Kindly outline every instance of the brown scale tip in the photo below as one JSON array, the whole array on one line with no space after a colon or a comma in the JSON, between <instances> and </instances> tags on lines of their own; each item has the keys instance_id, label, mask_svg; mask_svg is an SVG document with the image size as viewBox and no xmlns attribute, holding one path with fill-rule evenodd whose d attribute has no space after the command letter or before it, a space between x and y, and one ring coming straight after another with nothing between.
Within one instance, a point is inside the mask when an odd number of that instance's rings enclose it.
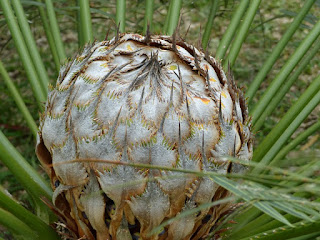
<instances>
[{"instance_id":1,"label":"brown scale tip","mask_svg":"<svg viewBox=\"0 0 320 240\"><path fill-rule=\"evenodd\" d=\"M145 38L144 42L148 45L149 45L149 44L151 40L151 38L150 25L148 22L147 26Z\"/></svg>"},{"instance_id":2,"label":"brown scale tip","mask_svg":"<svg viewBox=\"0 0 320 240\"><path fill-rule=\"evenodd\" d=\"M110 34L110 29L109 27L106 33L105 39L103 40L107 41L108 40L109 32Z\"/></svg>"}]
</instances>

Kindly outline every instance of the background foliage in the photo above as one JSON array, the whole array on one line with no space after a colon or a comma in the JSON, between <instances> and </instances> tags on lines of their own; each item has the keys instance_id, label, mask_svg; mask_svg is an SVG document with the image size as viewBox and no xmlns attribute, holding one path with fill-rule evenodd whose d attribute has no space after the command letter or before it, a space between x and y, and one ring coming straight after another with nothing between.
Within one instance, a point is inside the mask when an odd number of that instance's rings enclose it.
<instances>
[{"instance_id":1,"label":"background foliage","mask_svg":"<svg viewBox=\"0 0 320 240\"><path fill-rule=\"evenodd\" d=\"M260 70L302 7L305 1L298 0L290 1L263 0L258 9L249 28L248 34L232 69L237 85L243 88L246 92ZM312 131L311 136L302 141L287 154L280 158L287 156L287 160L282 161L277 166L283 169L273 168L269 177L270 182L264 182L269 187L281 183L291 187L285 192L281 188L283 193L295 193L311 201L319 198L319 188L311 185L318 183L310 180L310 185L302 184L302 177L319 178L319 150L320 146L319 131ZM27 161L44 177L46 177L39 165L34 153L34 137L12 98L7 86L1 77L0 84L0 129ZM26 78L27 73L21 63L21 59L17 51L2 10L0 14L0 27L1 31L0 40L0 58L14 83L19 90L23 99L33 118L38 120L39 110L37 101ZM319 38L311 49L315 49L314 57L308 61L306 66L293 86L291 86L275 110L262 121L256 134L255 146L259 145L301 95L320 73L320 64L319 51L315 51L319 45ZM89 30L91 26L83 27L85 21L79 17L79 5L74 1L54 0L54 10L56 15L65 52L59 55L72 57L84 43L85 35L90 33L80 32L81 28ZM259 89L250 100L249 110L254 109L255 105L292 55L320 18L320 1L316 1L281 54L277 59L272 69L264 79ZM47 5L43 1L21 0L26 16L51 83L54 84L57 74L58 61L53 56L43 27L44 23L38 10L39 6L45 9ZM205 0L191 1L187 0L182 2L180 33L189 42L201 46L201 40L210 12L211 1ZM115 35L116 19L120 18L119 11L117 16L116 1L95 0L90 2L93 37L100 41L105 38L106 32L110 29L109 38ZM209 51L214 57L240 1L219 1L217 12L211 29ZM0 163L0 184L6 189L25 207L30 210L34 209L33 203L24 188L6 166ZM131 32L138 32L142 33L145 28L145 1L141 0L136 1L128 0L126 4L127 8L126 15L125 30ZM233 231L238 232L241 225L245 227L241 234L245 237L246 229L262 229L266 223L272 224L273 220L260 213L249 210L236 219L243 222ZM169 6L169 1L154 1L154 9L152 25L152 33L162 33ZM296 139L311 126L318 130L319 114L320 109L318 105L308 116L289 140L285 140L284 146L290 146L289 142ZM284 179L288 176L283 170L289 170L298 174L296 182L291 179ZM256 182L262 178L266 181L267 177L260 177L261 171L256 170L256 175L251 176ZM10 239L10 235L4 228L0 236ZM315 205L314 211L307 216L315 217L319 205ZM314 239L315 234L302 239ZM271 227L280 226L278 221ZM260 189L255 184L249 187ZM280 180L282 176L284 181L277 180L275 174ZM288 219L293 223L292 215ZM290 212L293 216L298 214ZM276 239L285 239L280 237Z\"/></svg>"}]
</instances>

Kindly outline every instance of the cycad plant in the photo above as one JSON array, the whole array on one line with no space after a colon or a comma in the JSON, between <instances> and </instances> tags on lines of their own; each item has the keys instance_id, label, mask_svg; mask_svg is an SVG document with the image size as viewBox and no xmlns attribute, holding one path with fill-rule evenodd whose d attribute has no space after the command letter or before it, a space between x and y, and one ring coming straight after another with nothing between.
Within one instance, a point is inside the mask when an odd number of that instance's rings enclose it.
<instances>
[{"instance_id":1,"label":"cycad plant","mask_svg":"<svg viewBox=\"0 0 320 240\"><path fill-rule=\"evenodd\" d=\"M74 2L45 0L30 1L18 0L1 0L2 29L10 35L8 45L15 49L19 57L1 54L0 69L2 86L17 106L13 119L21 118L28 129L23 137L24 128L16 127L8 132L9 122L3 122L0 134L1 183L0 190L0 224L3 228L2 238L27 239L288 239L316 239L320 236L319 157L316 150L295 157L291 153L309 138L303 148L316 148L319 144L316 133L320 126L317 107L320 101L320 80L317 67L310 66L309 62L318 64L320 41L320 21L313 14L319 11L319 2L315 0L297 2L296 12L282 10L282 14L264 19L266 1L258 0L226 1L131 1L119 0L114 2L79 0ZM265 37L260 36L259 44L261 51L248 47L257 32L267 33L268 22L289 16L290 22L271 51L263 48ZM18 143L22 137L34 149L42 167L35 160L35 153L22 152L10 142ZM22 63L23 68L15 80L17 61ZM12 182L19 183L18 189L28 192L24 194L14 189ZM312 72L312 79L305 79L307 70ZM218 21L220 25L221 36L216 36ZM104 36L96 42L93 36L100 36L102 31ZM244 93L238 88L237 84L243 85ZM286 103L288 94L293 103ZM76 31L69 31L70 26L76 27ZM39 112L40 121L35 120ZM26 89L26 95L19 93ZM207 21L199 23L199 18Z\"/></svg>"}]
</instances>

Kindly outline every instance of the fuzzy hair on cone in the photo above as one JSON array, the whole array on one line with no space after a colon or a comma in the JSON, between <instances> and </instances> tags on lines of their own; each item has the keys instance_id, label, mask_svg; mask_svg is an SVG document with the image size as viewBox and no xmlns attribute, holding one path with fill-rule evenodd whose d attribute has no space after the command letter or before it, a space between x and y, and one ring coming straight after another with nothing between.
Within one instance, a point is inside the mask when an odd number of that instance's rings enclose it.
<instances>
[{"instance_id":1,"label":"fuzzy hair on cone","mask_svg":"<svg viewBox=\"0 0 320 240\"><path fill-rule=\"evenodd\" d=\"M177 36L119 34L114 38L86 46L82 52L62 67L55 88L51 85L45 109L41 119L36 151L38 157L50 178L54 192L52 201L54 210L73 235L74 239L106 239L129 240L133 239L156 240L204 239L216 226L217 220L230 209L231 203L220 204L176 220L164 227L161 233L150 235L150 231L165 221L198 206L225 198L230 194L210 178L160 168L170 168L193 171L210 171L224 174L229 172L238 173L243 172L244 167L228 161L224 156L231 156L250 161L252 154L252 137L246 103L241 91L237 88L230 73L227 77L216 59L200 51ZM151 165L156 168L139 167L132 164Z\"/></svg>"}]
</instances>

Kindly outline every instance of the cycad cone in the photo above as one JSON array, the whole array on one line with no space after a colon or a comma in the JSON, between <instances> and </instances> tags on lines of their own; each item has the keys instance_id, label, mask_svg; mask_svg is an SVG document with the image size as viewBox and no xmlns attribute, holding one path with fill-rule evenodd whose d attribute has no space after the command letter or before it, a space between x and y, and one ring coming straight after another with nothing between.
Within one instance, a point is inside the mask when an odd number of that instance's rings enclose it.
<instances>
[{"instance_id":1,"label":"cycad cone","mask_svg":"<svg viewBox=\"0 0 320 240\"><path fill-rule=\"evenodd\" d=\"M226 197L228 192L215 183L211 178L178 172L144 168L124 165L130 163L145 164L198 171L211 171L221 173L241 171L241 166L222 159L223 156L230 155L246 160L250 160L252 151L250 128L245 101L241 93L234 84L232 80L228 79L217 61L213 58L204 54L182 40L167 36L143 36L135 34L121 34L109 41L98 42L86 47L83 52L62 68L55 87L50 89L45 111L42 116L37 146L37 155L50 177L54 191L53 202L62 219L74 235L74 238L81 237L88 239L116 239L120 240L135 239L201 239L214 229L216 221L231 206L227 204L218 205L173 222L165 227L161 233L150 236L149 232L166 220L197 206Z\"/></svg>"}]
</instances>

